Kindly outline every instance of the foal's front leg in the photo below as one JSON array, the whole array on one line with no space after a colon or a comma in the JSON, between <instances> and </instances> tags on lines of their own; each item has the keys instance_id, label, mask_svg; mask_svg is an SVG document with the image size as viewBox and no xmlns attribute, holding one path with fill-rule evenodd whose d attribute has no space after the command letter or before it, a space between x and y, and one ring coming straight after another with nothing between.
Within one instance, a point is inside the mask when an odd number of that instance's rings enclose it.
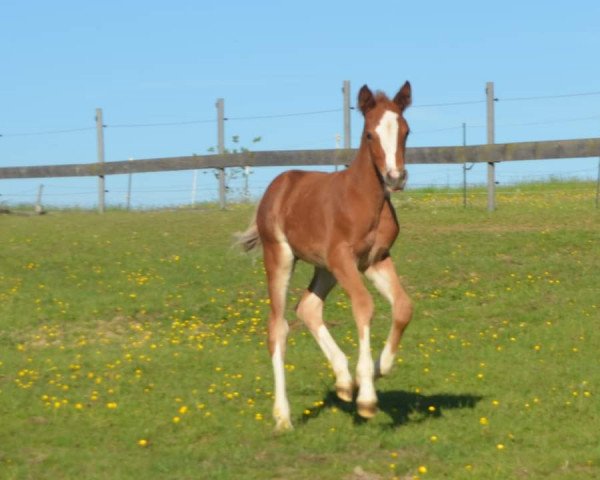
<instances>
[{"instance_id":1,"label":"foal's front leg","mask_svg":"<svg viewBox=\"0 0 600 480\"><path fill-rule=\"evenodd\" d=\"M375 377L386 376L390 371L392 367L402 335L404 331L411 319L413 310L411 301L401 284L395 269L392 259L388 256L387 258L373 265L364 273L373 283L376 288L390 303L392 307L392 325L384 348L379 358L375 364Z\"/></svg>"},{"instance_id":2,"label":"foal's front leg","mask_svg":"<svg viewBox=\"0 0 600 480\"><path fill-rule=\"evenodd\" d=\"M357 325L359 340L359 358L356 373L356 380L359 387L357 402L358 414L364 418L371 418L377 413L377 399L374 384L374 367L370 344L370 324L374 309L372 298L362 281L361 276L354 259L350 254L344 251L335 253L329 260L330 269L343 289L347 292L351 300L353 313Z\"/></svg>"}]
</instances>

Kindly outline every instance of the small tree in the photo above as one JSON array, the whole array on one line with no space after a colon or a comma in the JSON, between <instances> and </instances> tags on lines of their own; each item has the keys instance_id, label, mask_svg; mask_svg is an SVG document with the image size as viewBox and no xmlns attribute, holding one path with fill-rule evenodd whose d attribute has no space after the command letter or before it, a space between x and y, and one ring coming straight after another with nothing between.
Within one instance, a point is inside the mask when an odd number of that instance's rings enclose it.
<instances>
[{"instance_id":1,"label":"small tree","mask_svg":"<svg viewBox=\"0 0 600 480\"><path fill-rule=\"evenodd\" d=\"M251 197L249 190L249 177L253 172L249 166L243 167L232 167L225 170L225 188L227 192L233 192L236 190L229 186L234 181L240 178L244 179L243 187L238 190L243 201L250 201ZM234 145L234 149L225 149L224 153L226 154L245 155L250 157L252 153L251 150L244 146L240 146L240 139L239 135L235 135L230 139ZM251 142L254 144L259 143L262 139L262 137L258 136L253 138ZM211 146L208 150L209 153L215 153L217 149ZM215 178L219 179L219 171L215 170Z\"/></svg>"}]
</instances>

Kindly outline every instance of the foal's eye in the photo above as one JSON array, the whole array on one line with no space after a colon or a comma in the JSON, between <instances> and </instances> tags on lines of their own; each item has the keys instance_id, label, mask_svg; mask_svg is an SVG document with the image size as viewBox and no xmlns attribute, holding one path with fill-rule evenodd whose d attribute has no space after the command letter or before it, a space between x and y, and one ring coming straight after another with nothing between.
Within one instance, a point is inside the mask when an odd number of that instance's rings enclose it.
<instances>
[{"instance_id":1,"label":"foal's eye","mask_svg":"<svg viewBox=\"0 0 600 480\"><path fill-rule=\"evenodd\" d=\"M369 132L367 132L366 135L367 140L372 140L373 137L371 133Z\"/></svg>"}]
</instances>

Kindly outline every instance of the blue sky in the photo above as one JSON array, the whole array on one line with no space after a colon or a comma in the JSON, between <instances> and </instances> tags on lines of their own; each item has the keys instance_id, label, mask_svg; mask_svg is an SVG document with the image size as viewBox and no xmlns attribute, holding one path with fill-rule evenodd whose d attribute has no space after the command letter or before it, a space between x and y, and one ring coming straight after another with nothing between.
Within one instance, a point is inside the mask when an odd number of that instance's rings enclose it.
<instances>
[{"instance_id":1,"label":"blue sky","mask_svg":"<svg viewBox=\"0 0 600 480\"><path fill-rule=\"evenodd\" d=\"M104 111L106 161L206 153L216 143L215 100L225 98L227 141L238 134L242 145L261 150L331 148L342 131L342 111L314 115L248 120L234 118L342 109L341 82L351 80L353 100L362 83L393 94L407 78L413 85L414 107L406 113L412 132L410 146L459 145L462 141L461 123L467 123L467 143L485 143L485 103L439 107L425 105L484 100L485 81L496 83L496 142L596 137L600 134L600 95L559 97L572 94L600 92L600 66L597 61L600 44L600 2L589 0L564 3L533 1L344 2L182 1L27 2L4 0L0 17L0 43L3 47L0 96L0 166L12 166L94 162L96 158L94 116L97 106ZM39 183L44 182L47 203L91 205L96 199L96 180L81 179L0 180L0 202L30 201ZM139 176L134 177L134 206L189 202L192 172ZM596 178L597 159L544 162L510 163L498 165L498 180L505 182L551 174ZM461 178L460 166L412 167L412 185L453 183ZM123 203L126 178L107 177L108 202ZM212 173L199 174L199 198L211 198L217 185ZM253 193L258 195L275 171L263 169L250 177ZM357 145L362 123L357 112L353 113L353 146ZM199 122L177 126L133 127L129 125ZM474 182L483 177L483 167L468 173ZM47 135L42 132L88 128L81 131ZM538 96L558 97L534 100L513 100ZM250 144L256 135L262 138L259 144Z\"/></svg>"}]
</instances>

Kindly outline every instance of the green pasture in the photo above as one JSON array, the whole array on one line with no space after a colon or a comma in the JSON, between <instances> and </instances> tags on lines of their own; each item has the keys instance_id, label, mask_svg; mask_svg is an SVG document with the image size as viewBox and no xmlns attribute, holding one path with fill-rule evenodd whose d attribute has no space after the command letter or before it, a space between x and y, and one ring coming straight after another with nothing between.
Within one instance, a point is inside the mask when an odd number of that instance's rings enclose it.
<instances>
[{"instance_id":1,"label":"green pasture","mask_svg":"<svg viewBox=\"0 0 600 480\"><path fill-rule=\"evenodd\" d=\"M486 212L484 191L471 191L468 208L463 209L460 191L408 191L394 196L402 229L392 254L415 305L415 317L406 332L393 374L377 383L381 411L368 423L357 416L354 405L337 402L333 390L333 375L313 338L294 316L293 306L312 275L309 267L299 264L291 286L288 318L291 325L286 369L295 430L284 434L273 433L271 365L264 339L268 304L260 256L245 256L231 247L232 234L246 227L255 206L233 205L223 212L209 205L198 209L138 212L110 211L101 216L93 212L51 211L44 216L0 215L0 479L339 479L343 480L420 479L565 479L600 478L600 211L594 207L594 184L551 184L499 190L497 212ZM325 312L332 333L355 364L357 357L356 333L347 296L338 288L331 293ZM377 295L372 332L376 356L389 329L389 306Z\"/></svg>"}]
</instances>

